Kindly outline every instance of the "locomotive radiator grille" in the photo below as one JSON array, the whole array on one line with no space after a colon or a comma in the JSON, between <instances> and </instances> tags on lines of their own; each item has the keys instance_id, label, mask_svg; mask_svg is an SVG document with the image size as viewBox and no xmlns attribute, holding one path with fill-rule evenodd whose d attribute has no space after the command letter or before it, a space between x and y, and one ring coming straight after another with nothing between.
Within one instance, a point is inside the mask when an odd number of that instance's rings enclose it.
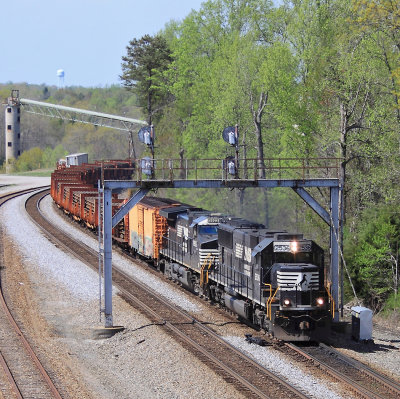
<instances>
[{"instance_id":1,"label":"locomotive radiator grille","mask_svg":"<svg viewBox=\"0 0 400 399\"><path fill-rule=\"evenodd\" d=\"M213 258L213 263L216 264L218 263L219 254L219 250L217 249L200 249L199 252L199 268L206 260L208 255L211 255L212 260Z\"/></svg>"},{"instance_id":2,"label":"locomotive radiator grille","mask_svg":"<svg viewBox=\"0 0 400 399\"><path fill-rule=\"evenodd\" d=\"M307 272L295 272L281 271L277 271L277 282L281 290L288 291L300 291L319 290L319 271Z\"/></svg>"}]
</instances>

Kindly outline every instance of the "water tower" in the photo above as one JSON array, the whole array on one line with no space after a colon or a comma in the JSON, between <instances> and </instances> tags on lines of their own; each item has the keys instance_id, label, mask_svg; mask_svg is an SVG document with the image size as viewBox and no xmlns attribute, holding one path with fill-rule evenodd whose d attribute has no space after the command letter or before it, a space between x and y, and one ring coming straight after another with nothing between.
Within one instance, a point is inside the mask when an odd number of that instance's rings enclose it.
<instances>
[{"instance_id":1,"label":"water tower","mask_svg":"<svg viewBox=\"0 0 400 399\"><path fill-rule=\"evenodd\" d=\"M19 90L12 90L11 97L9 97L7 103L5 111L5 125L6 129L5 134L5 144L6 166L6 170L8 170L10 161L13 159L17 159L20 154L20 114L21 110L19 96Z\"/></svg>"},{"instance_id":2,"label":"water tower","mask_svg":"<svg viewBox=\"0 0 400 399\"><path fill-rule=\"evenodd\" d=\"M64 77L65 73L63 69L58 69L57 71L58 83L58 87L59 89L64 87Z\"/></svg>"}]
</instances>

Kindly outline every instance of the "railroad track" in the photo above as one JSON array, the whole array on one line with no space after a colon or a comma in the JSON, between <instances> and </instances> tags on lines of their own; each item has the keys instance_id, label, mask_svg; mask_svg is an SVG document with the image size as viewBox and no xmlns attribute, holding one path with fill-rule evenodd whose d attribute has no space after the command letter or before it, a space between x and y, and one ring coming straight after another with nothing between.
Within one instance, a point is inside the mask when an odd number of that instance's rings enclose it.
<instances>
[{"instance_id":1,"label":"railroad track","mask_svg":"<svg viewBox=\"0 0 400 399\"><path fill-rule=\"evenodd\" d=\"M318 368L335 380L348 387L357 398L376 399L393 399L400 398L400 384L376 372L364 364L341 353L335 349L324 344L320 344L317 346L300 347L286 342L281 348L286 354L299 360L307 362Z\"/></svg>"},{"instance_id":2,"label":"railroad track","mask_svg":"<svg viewBox=\"0 0 400 399\"><path fill-rule=\"evenodd\" d=\"M4 298L2 288L0 283L0 366L3 370L5 375L4 384L0 385L0 391L5 398L16 398L20 399L27 398L52 398L61 399L61 396L54 384L29 343L18 326L11 313ZM32 189L28 189L6 194L0 197L0 206L9 200L17 197L37 190L37 188ZM4 266L3 235L0 227L0 266Z\"/></svg>"},{"instance_id":3,"label":"railroad track","mask_svg":"<svg viewBox=\"0 0 400 399\"><path fill-rule=\"evenodd\" d=\"M113 282L118 288L122 297L127 301L147 315L151 321L158 324L186 348L196 355L205 363L249 398L309 398L306 395L282 379L267 370L222 339L214 332L174 305L170 304L149 288L113 266ZM34 194L26 203L27 211L33 220L41 227L50 240L58 246L75 255L94 270L98 270L98 254L90 248L76 241L70 236L56 227L42 216L38 205L44 194Z\"/></svg>"}]
</instances>

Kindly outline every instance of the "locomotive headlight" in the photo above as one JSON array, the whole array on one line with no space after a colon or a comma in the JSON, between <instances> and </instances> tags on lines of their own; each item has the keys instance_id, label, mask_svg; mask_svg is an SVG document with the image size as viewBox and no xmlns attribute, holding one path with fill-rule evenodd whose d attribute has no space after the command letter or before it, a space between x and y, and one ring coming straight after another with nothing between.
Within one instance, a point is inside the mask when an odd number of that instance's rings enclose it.
<instances>
[{"instance_id":1,"label":"locomotive headlight","mask_svg":"<svg viewBox=\"0 0 400 399\"><path fill-rule=\"evenodd\" d=\"M316 302L318 306L323 306L325 302L324 298L320 298L322 297L318 298L317 298Z\"/></svg>"},{"instance_id":2,"label":"locomotive headlight","mask_svg":"<svg viewBox=\"0 0 400 399\"><path fill-rule=\"evenodd\" d=\"M291 252L296 253L298 250L298 242L294 241L290 242L290 248Z\"/></svg>"},{"instance_id":3,"label":"locomotive headlight","mask_svg":"<svg viewBox=\"0 0 400 399\"><path fill-rule=\"evenodd\" d=\"M290 299L287 299L287 298L283 300L284 307L285 306L290 306L291 304L291 303Z\"/></svg>"}]
</instances>

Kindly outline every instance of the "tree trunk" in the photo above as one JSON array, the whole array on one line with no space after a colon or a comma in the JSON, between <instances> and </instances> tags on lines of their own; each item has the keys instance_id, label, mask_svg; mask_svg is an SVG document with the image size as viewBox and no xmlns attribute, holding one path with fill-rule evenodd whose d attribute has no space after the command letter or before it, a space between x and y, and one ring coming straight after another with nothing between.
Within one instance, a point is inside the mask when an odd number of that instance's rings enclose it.
<instances>
[{"instance_id":1,"label":"tree trunk","mask_svg":"<svg viewBox=\"0 0 400 399\"><path fill-rule=\"evenodd\" d=\"M148 122L149 126L153 125L152 124L152 111L153 113L152 106L153 94L151 89L149 87L147 98L147 104ZM152 73L150 69L149 72L149 83L151 87L152 81Z\"/></svg>"},{"instance_id":2,"label":"tree trunk","mask_svg":"<svg viewBox=\"0 0 400 399\"><path fill-rule=\"evenodd\" d=\"M180 171L179 175L181 180L184 180L185 178L185 171L184 158L184 154L185 150L183 149L182 148L179 152L180 162L180 166L179 164L180 170Z\"/></svg>"},{"instance_id":3,"label":"tree trunk","mask_svg":"<svg viewBox=\"0 0 400 399\"><path fill-rule=\"evenodd\" d=\"M255 126L255 131L257 143L257 161L258 175L260 179L265 179L265 173L264 154L262 133L262 129L261 125L263 113L268 101L268 94L262 91L259 98L257 111L254 108L253 100L251 95L251 109L253 117L253 121Z\"/></svg>"}]
</instances>

